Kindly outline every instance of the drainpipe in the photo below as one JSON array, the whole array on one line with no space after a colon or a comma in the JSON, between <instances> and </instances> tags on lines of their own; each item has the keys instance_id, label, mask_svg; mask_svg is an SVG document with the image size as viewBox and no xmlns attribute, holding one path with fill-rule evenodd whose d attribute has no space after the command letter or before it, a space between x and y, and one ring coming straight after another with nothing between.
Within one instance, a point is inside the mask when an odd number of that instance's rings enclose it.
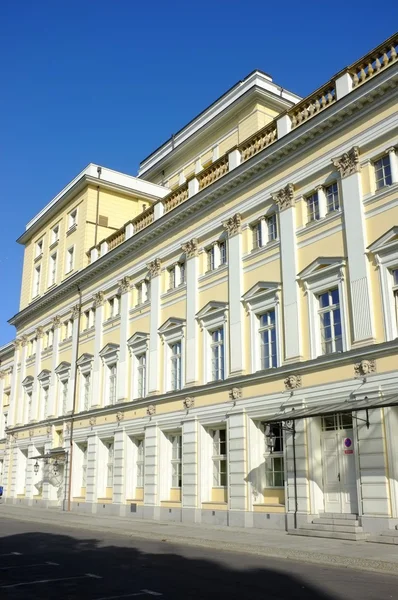
<instances>
[{"instance_id":1,"label":"drainpipe","mask_svg":"<svg viewBox=\"0 0 398 600\"><path fill-rule=\"evenodd\" d=\"M98 238L98 230L99 210L99 205L100 187L101 186L97 185L97 191L96 212L95 233L94 246L98 245L97 244ZM97 168L98 179L100 179L102 171L102 169L99 165Z\"/></svg>"},{"instance_id":2,"label":"drainpipe","mask_svg":"<svg viewBox=\"0 0 398 600\"><path fill-rule=\"evenodd\" d=\"M68 493L67 511L70 512L71 510L72 475L73 459L73 445L74 423L74 417L76 410L77 383L78 377L78 369L77 362L79 357L79 353L78 351L79 347L80 327L81 313L82 301L82 294L79 286L77 285L78 294L79 294L78 310L77 325L76 348L76 353L75 372L73 392L73 398L71 420L70 439L69 462L69 470Z\"/></svg>"}]
</instances>

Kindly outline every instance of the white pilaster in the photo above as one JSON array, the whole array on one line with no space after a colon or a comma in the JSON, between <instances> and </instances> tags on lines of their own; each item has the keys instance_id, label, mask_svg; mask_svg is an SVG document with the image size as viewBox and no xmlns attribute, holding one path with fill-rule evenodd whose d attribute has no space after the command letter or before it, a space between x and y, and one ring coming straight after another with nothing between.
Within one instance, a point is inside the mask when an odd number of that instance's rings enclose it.
<instances>
[{"instance_id":1,"label":"white pilaster","mask_svg":"<svg viewBox=\"0 0 398 600\"><path fill-rule=\"evenodd\" d=\"M185 376L185 386L193 385L197 382L198 374L198 352L197 348L198 342L198 324L196 318L196 314L198 311L198 282L199 268L198 243L196 239L192 239L181 247L186 256L186 337Z\"/></svg>"},{"instance_id":2,"label":"white pilaster","mask_svg":"<svg viewBox=\"0 0 398 600\"><path fill-rule=\"evenodd\" d=\"M120 425L114 434L114 458L113 481L113 504L121 504L125 502L126 495L125 492L125 457L127 440L124 429Z\"/></svg>"},{"instance_id":3,"label":"white pilaster","mask_svg":"<svg viewBox=\"0 0 398 600\"><path fill-rule=\"evenodd\" d=\"M158 201L154 206L154 220L156 220L162 217L164 213L164 206L162 202L163 201Z\"/></svg>"},{"instance_id":4,"label":"white pilaster","mask_svg":"<svg viewBox=\"0 0 398 600\"><path fill-rule=\"evenodd\" d=\"M240 165L241 163L241 154L238 148L235 148L235 149L228 153L228 170L230 171L234 169Z\"/></svg>"},{"instance_id":5,"label":"white pilaster","mask_svg":"<svg viewBox=\"0 0 398 600\"><path fill-rule=\"evenodd\" d=\"M73 410L74 399L75 385L75 379L77 375L76 369L77 355L78 351L79 325L79 318L78 314L79 310L80 310L78 306L74 306L74 311L72 331L72 354L71 361L70 378L68 388L68 400L67 413L71 413Z\"/></svg>"},{"instance_id":6,"label":"white pilaster","mask_svg":"<svg viewBox=\"0 0 398 600\"><path fill-rule=\"evenodd\" d=\"M199 458L198 445L198 426L196 417L188 417L183 421L182 428L182 446L183 450L182 457L182 507L195 509L199 507L198 490L198 481L199 467L198 462Z\"/></svg>"},{"instance_id":7,"label":"white pilaster","mask_svg":"<svg viewBox=\"0 0 398 600\"><path fill-rule=\"evenodd\" d=\"M56 317L53 321L53 347L51 369L49 392L48 407L48 417L54 417L57 413L56 403L57 385L57 377L55 371L58 365L59 353L60 327L60 318ZM45 419L47 416L45 414Z\"/></svg>"},{"instance_id":8,"label":"white pilaster","mask_svg":"<svg viewBox=\"0 0 398 600\"><path fill-rule=\"evenodd\" d=\"M160 338L158 332L160 325L160 304L161 286L160 261L157 259L150 264L149 267L151 274L151 300L150 323L149 358L149 375L148 390L149 394L159 392L159 362Z\"/></svg>"},{"instance_id":9,"label":"white pilaster","mask_svg":"<svg viewBox=\"0 0 398 600\"><path fill-rule=\"evenodd\" d=\"M97 468L98 446L99 442L97 434L93 433L88 436L87 445L87 466L86 489L86 502L94 504L97 500ZM106 469L105 465L98 465L98 468Z\"/></svg>"},{"instance_id":10,"label":"white pilaster","mask_svg":"<svg viewBox=\"0 0 398 600\"><path fill-rule=\"evenodd\" d=\"M392 184L397 184L398 182L398 159L395 147L391 147L388 151L390 159L391 175L392 180Z\"/></svg>"},{"instance_id":11,"label":"white pilaster","mask_svg":"<svg viewBox=\"0 0 398 600\"><path fill-rule=\"evenodd\" d=\"M280 210L279 219L283 297L284 346L285 354L285 362L294 362L301 359L300 310L300 300L298 283L296 282L296 278L298 270L297 265L297 253L295 204L293 194L293 185L289 184L272 197L278 205Z\"/></svg>"},{"instance_id":12,"label":"white pilaster","mask_svg":"<svg viewBox=\"0 0 398 600\"><path fill-rule=\"evenodd\" d=\"M199 192L199 182L197 178L195 177L188 181L188 197L190 197L194 195Z\"/></svg>"},{"instance_id":13,"label":"white pilaster","mask_svg":"<svg viewBox=\"0 0 398 600\"><path fill-rule=\"evenodd\" d=\"M336 78L335 82L336 88L336 99L338 100L340 99L352 91L353 85L352 76L348 73L343 73L340 77Z\"/></svg>"},{"instance_id":14,"label":"white pilaster","mask_svg":"<svg viewBox=\"0 0 398 600\"><path fill-rule=\"evenodd\" d=\"M34 444L30 443L28 447L28 458L26 466L25 494L26 499L32 499L34 490L33 489L33 470L34 462L31 458L37 454Z\"/></svg>"},{"instance_id":15,"label":"white pilaster","mask_svg":"<svg viewBox=\"0 0 398 600\"><path fill-rule=\"evenodd\" d=\"M284 136L291 132L291 118L287 114L277 119L277 138L279 139Z\"/></svg>"},{"instance_id":16,"label":"white pilaster","mask_svg":"<svg viewBox=\"0 0 398 600\"><path fill-rule=\"evenodd\" d=\"M368 259L366 253L367 242L362 199L361 178L359 170L359 153L357 148L353 148L350 152L346 153L339 159L333 161L339 170L342 178L341 182L345 225L344 229L346 241L351 297L351 312L353 336L353 342L362 345L374 339L374 327L372 309Z\"/></svg>"},{"instance_id":17,"label":"white pilaster","mask_svg":"<svg viewBox=\"0 0 398 600\"><path fill-rule=\"evenodd\" d=\"M326 216L327 212L327 202L326 197L325 190L323 186L318 186L316 189L318 196L319 215L320 219L324 218Z\"/></svg>"},{"instance_id":18,"label":"white pilaster","mask_svg":"<svg viewBox=\"0 0 398 600\"><path fill-rule=\"evenodd\" d=\"M42 330L36 332L36 351L35 364L33 385L32 396L32 406L31 421L38 421L39 407L39 399L40 385L38 380L38 376L40 372L41 368L41 352L42 348L43 332Z\"/></svg>"},{"instance_id":19,"label":"white pilaster","mask_svg":"<svg viewBox=\"0 0 398 600\"><path fill-rule=\"evenodd\" d=\"M117 383L117 402L122 402L128 400L128 352L127 341L129 337L129 320L130 298L130 283L128 278L125 278L120 282L119 291L121 295L120 308L120 340L118 368Z\"/></svg>"},{"instance_id":20,"label":"white pilaster","mask_svg":"<svg viewBox=\"0 0 398 600\"><path fill-rule=\"evenodd\" d=\"M145 429L145 470L144 493L144 504L148 506L156 506L158 502L159 475L158 470L158 428L156 424L150 424Z\"/></svg>"},{"instance_id":21,"label":"white pilaster","mask_svg":"<svg viewBox=\"0 0 398 600\"><path fill-rule=\"evenodd\" d=\"M247 510L248 483L245 480L247 476L246 436L246 413L240 410L237 412L231 412L228 416L228 442L227 446L229 471L229 507L231 511L243 511Z\"/></svg>"},{"instance_id":22,"label":"white pilaster","mask_svg":"<svg viewBox=\"0 0 398 600\"><path fill-rule=\"evenodd\" d=\"M22 369L26 359L26 342L22 347L22 353L19 340L15 345L14 358L14 366L12 374L11 383L10 408L9 421L9 426L20 424L21 421L22 407L21 395L19 394L18 367L19 362L21 359L21 371L20 380L21 382Z\"/></svg>"},{"instance_id":23,"label":"white pilaster","mask_svg":"<svg viewBox=\"0 0 398 600\"><path fill-rule=\"evenodd\" d=\"M49 481L49 463L44 463L42 467L43 479L42 496L43 500L50 500L50 491L51 487ZM44 447L44 454L46 454L51 450L52 446L52 441L50 440L45 442Z\"/></svg>"},{"instance_id":24,"label":"white pilaster","mask_svg":"<svg viewBox=\"0 0 398 600\"><path fill-rule=\"evenodd\" d=\"M92 389L91 406L93 407L102 405L101 398L101 358L99 354L102 348L103 332L104 305L103 293L101 292L95 295L95 299L94 304L96 309L95 316L95 329L94 352L93 364L92 385Z\"/></svg>"},{"instance_id":25,"label":"white pilaster","mask_svg":"<svg viewBox=\"0 0 398 600\"><path fill-rule=\"evenodd\" d=\"M241 300L243 292L242 249L241 220L241 216L237 213L227 221L224 225L228 233L228 262L229 318L229 350L230 354L229 365L230 375L236 375L240 374L244 371L243 332L243 306Z\"/></svg>"}]
</instances>

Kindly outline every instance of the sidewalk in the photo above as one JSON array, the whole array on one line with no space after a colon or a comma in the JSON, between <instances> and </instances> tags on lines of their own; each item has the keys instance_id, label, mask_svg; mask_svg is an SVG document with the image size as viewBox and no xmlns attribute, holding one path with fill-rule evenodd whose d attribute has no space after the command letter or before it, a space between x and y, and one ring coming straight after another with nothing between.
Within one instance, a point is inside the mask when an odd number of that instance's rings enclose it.
<instances>
[{"instance_id":1,"label":"sidewalk","mask_svg":"<svg viewBox=\"0 0 398 600\"><path fill-rule=\"evenodd\" d=\"M222 550L296 560L304 562L398 574L398 551L392 546L363 542L356 542L317 538L290 536L284 532L252 529L198 525L160 521L147 521L122 517L108 517L75 512L71 513L63 512L58 509L47 509L32 507L22 507L0 504L0 517L15 519L19 521L41 523L62 527L101 532L111 532L115 534L176 544L215 548Z\"/></svg>"}]
</instances>

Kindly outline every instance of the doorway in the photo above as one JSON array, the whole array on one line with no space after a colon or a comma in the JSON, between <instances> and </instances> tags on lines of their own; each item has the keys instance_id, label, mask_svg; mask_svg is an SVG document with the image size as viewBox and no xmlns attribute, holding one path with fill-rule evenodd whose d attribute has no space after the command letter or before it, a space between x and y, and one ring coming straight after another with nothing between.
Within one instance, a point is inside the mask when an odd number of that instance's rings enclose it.
<instances>
[{"instance_id":1,"label":"doorway","mask_svg":"<svg viewBox=\"0 0 398 600\"><path fill-rule=\"evenodd\" d=\"M324 510L328 513L339 513L358 514L358 502L356 480L355 455L352 418L351 412L343 414L335 414L322 417L322 432L321 436L323 473L324 501Z\"/></svg>"}]
</instances>

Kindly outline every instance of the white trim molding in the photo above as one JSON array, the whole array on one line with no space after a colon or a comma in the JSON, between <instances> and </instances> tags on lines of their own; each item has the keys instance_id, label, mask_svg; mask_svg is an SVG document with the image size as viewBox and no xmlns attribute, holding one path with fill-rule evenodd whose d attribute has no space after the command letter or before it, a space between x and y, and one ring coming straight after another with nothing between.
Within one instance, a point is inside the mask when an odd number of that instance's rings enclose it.
<instances>
[{"instance_id":1,"label":"white trim molding","mask_svg":"<svg viewBox=\"0 0 398 600\"><path fill-rule=\"evenodd\" d=\"M196 318L205 337L203 341L203 366L204 364L203 376L204 382L208 382L213 381L211 370L211 334L217 329L223 329L223 351L224 355L223 366L224 375L223 379L227 378L229 370L228 357L228 327L227 329L228 302L210 301L197 313Z\"/></svg>"},{"instance_id":2,"label":"white trim molding","mask_svg":"<svg viewBox=\"0 0 398 600\"><path fill-rule=\"evenodd\" d=\"M185 359L184 361L185 353L185 327L186 323L185 319L174 317L170 317L158 330L163 343L165 343L164 352L164 379L165 391L175 391L183 388L185 384ZM176 387L173 387L172 378L172 366L171 362L172 358L172 345L180 342L180 362L179 366L180 372L179 381L180 379L180 385Z\"/></svg>"}]
</instances>

